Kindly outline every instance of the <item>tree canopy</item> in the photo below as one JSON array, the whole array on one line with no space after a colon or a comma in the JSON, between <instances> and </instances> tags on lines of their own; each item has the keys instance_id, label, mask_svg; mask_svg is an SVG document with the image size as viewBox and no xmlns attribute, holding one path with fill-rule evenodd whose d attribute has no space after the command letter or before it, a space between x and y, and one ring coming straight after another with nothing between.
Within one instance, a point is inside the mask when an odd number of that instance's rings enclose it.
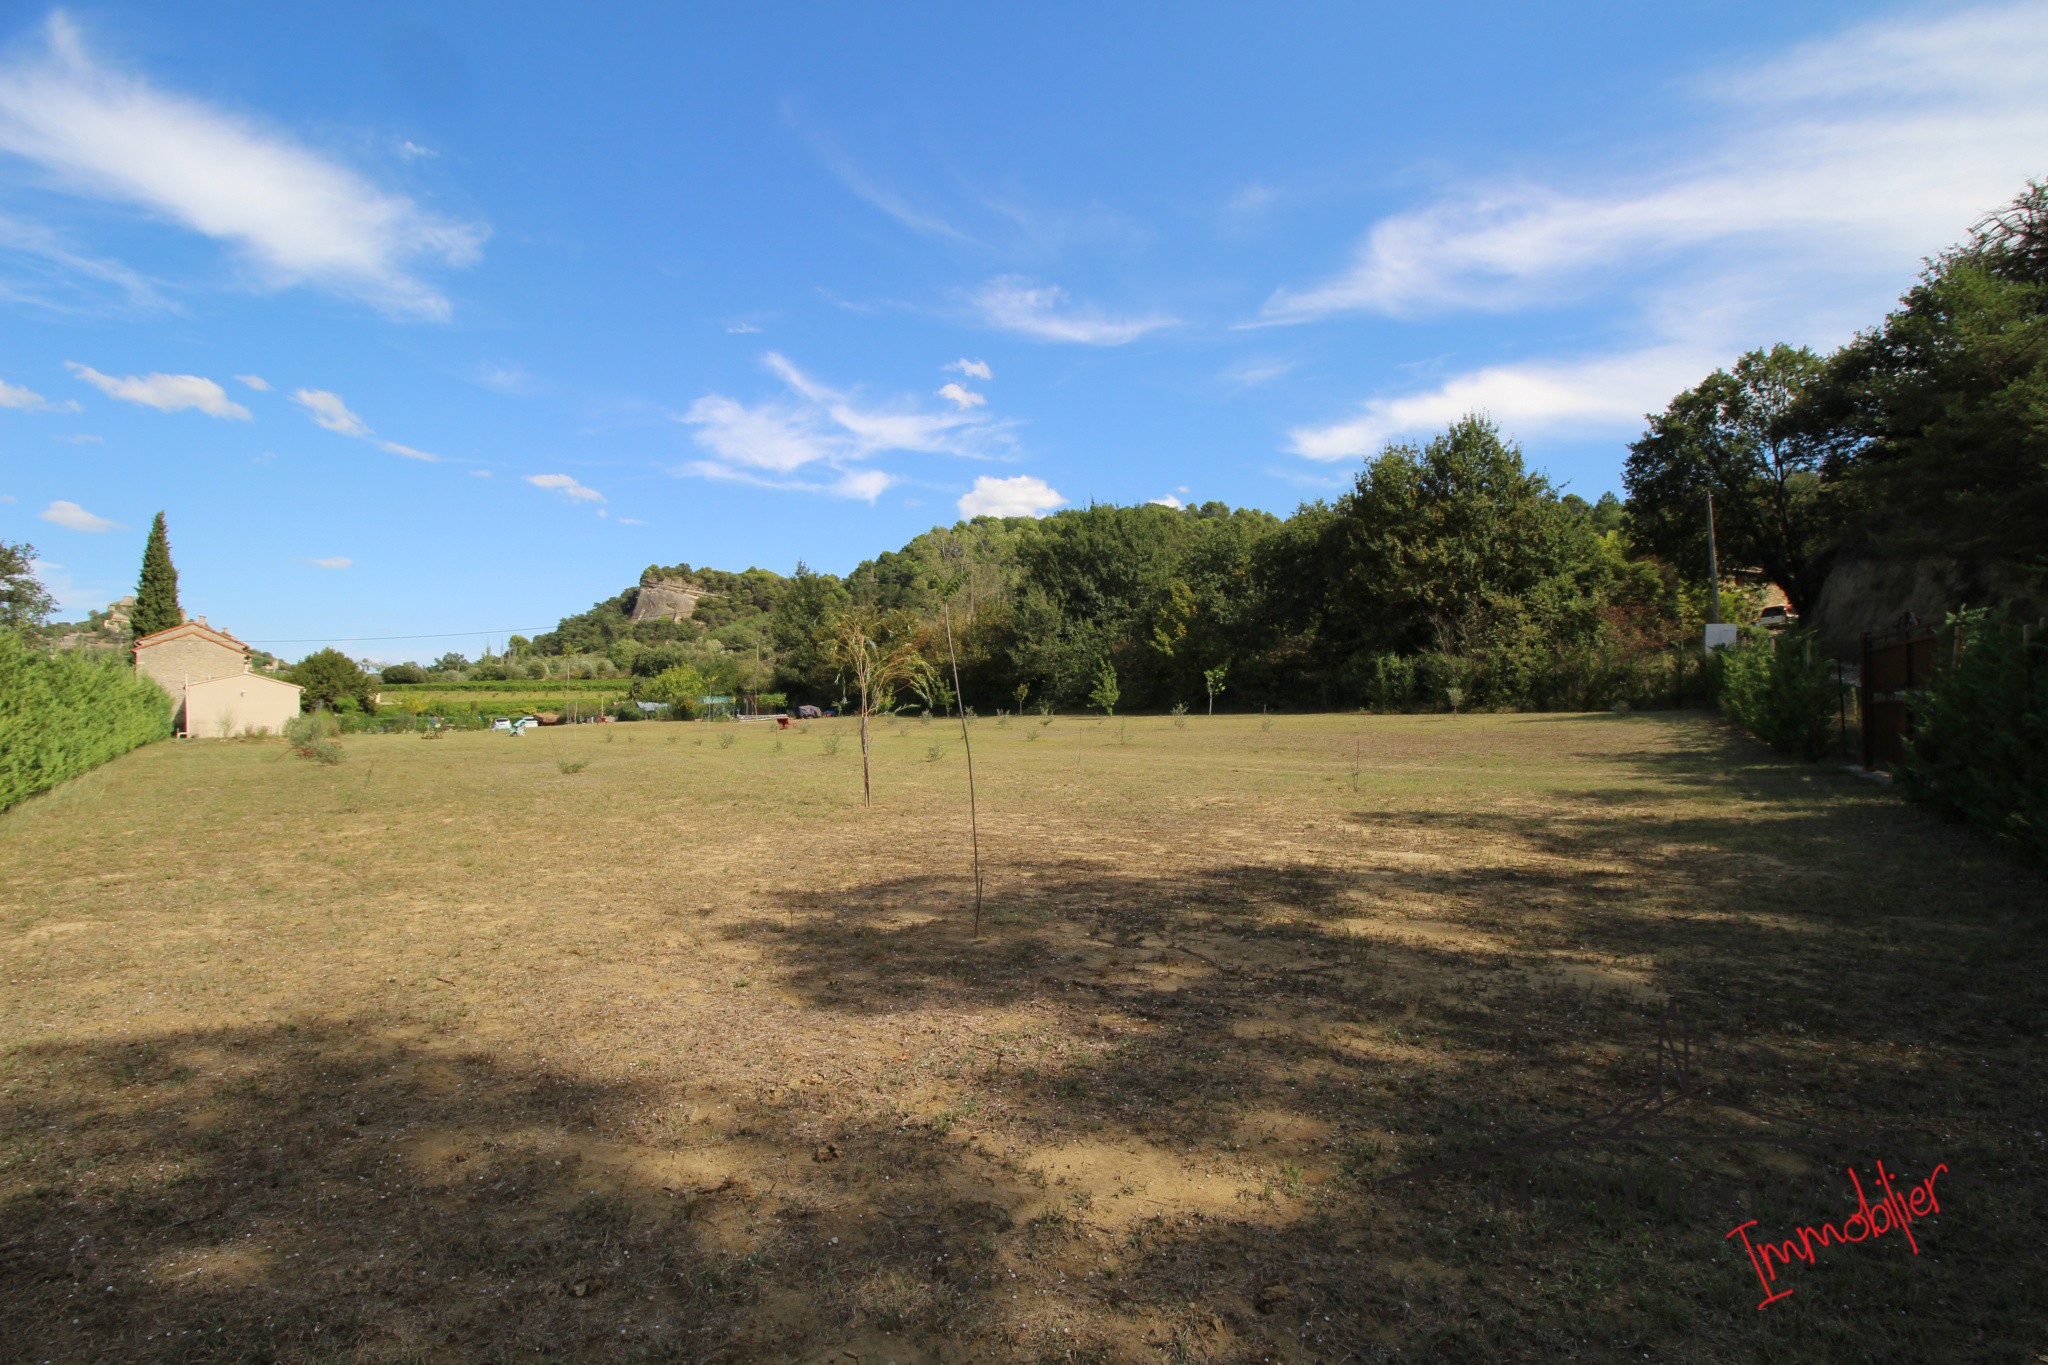
<instances>
[{"instance_id":1,"label":"tree canopy","mask_svg":"<svg viewBox=\"0 0 2048 1365\"><path fill-rule=\"evenodd\" d=\"M369 678L357 664L339 651L330 647L306 656L290 671L289 680L304 688L301 700L303 709L341 709L345 700L367 710L374 710Z\"/></svg>"},{"instance_id":2,"label":"tree canopy","mask_svg":"<svg viewBox=\"0 0 2048 1365\"><path fill-rule=\"evenodd\" d=\"M184 615L178 596L178 577L171 558L165 514L159 510L154 519L147 540L141 567L135 606L130 619L133 636L138 639L183 623Z\"/></svg>"},{"instance_id":3,"label":"tree canopy","mask_svg":"<svg viewBox=\"0 0 2048 1365\"><path fill-rule=\"evenodd\" d=\"M38 556L33 544L0 542L0 627L18 630L42 624L54 608L54 598L36 576L33 567Z\"/></svg>"}]
</instances>

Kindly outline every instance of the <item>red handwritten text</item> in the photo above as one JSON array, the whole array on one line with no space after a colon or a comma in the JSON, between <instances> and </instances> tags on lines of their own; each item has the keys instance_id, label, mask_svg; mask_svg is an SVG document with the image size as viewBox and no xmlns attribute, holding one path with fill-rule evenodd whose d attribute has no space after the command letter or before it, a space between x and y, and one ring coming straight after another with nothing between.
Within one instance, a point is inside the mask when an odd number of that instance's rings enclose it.
<instances>
[{"instance_id":1,"label":"red handwritten text","mask_svg":"<svg viewBox=\"0 0 2048 1365\"><path fill-rule=\"evenodd\" d=\"M1875 1239L1891 1232L1902 1232L1914 1256L1920 1252L1910 1224L1916 1219L1941 1212L1933 1190L1937 1178L1950 1169L1945 1163L1938 1165L1925 1180L1899 1191L1880 1161L1876 1165L1881 1201L1873 1208L1853 1167L1847 1170L1857 1195L1858 1209L1838 1226L1826 1223L1798 1228L1794 1236L1780 1242L1752 1241L1748 1233L1758 1220L1748 1220L1725 1235L1730 1238L1739 1236L1766 1294L1757 1306L1759 1310L1795 1291L1774 1289L1777 1272L1797 1258L1812 1266L1816 1247Z\"/></svg>"}]
</instances>

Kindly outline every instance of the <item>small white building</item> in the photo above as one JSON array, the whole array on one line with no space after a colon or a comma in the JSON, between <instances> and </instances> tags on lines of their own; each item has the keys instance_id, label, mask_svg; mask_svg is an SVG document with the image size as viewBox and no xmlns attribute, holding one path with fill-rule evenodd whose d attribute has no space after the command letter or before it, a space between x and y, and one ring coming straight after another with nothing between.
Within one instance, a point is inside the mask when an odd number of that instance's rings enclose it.
<instances>
[{"instance_id":1,"label":"small white building","mask_svg":"<svg viewBox=\"0 0 2048 1365\"><path fill-rule=\"evenodd\" d=\"M180 736L223 739L248 733L281 733L286 723L301 713L301 686L252 671L250 647L226 633L208 626L202 616L135 641L136 673L157 681L171 697L176 708L174 724Z\"/></svg>"}]
</instances>

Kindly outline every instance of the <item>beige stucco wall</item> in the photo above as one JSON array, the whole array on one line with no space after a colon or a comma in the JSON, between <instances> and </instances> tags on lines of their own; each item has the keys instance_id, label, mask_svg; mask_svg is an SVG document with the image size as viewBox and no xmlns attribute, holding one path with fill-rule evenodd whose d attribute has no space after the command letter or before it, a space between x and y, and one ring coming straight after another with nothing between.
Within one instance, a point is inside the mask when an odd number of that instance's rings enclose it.
<instances>
[{"instance_id":1,"label":"beige stucco wall","mask_svg":"<svg viewBox=\"0 0 2048 1365\"><path fill-rule=\"evenodd\" d=\"M194 738L220 738L240 735L250 731L281 732L285 724L300 713L301 688L254 672L192 683L185 691L183 730Z\"/></svg>"},{"instance_id":2,"label":"beige stucco wall","mask_svg":"<svg viewBox=\"0 0 2048 1365\"><path fill-rule=\"evenodd\" d=\"M188 636L145 647L136 652L137 673L155 679L175 700L189 683L242 674L246 658L242 651L196 636Z\"/></svg>"}]
</instances>

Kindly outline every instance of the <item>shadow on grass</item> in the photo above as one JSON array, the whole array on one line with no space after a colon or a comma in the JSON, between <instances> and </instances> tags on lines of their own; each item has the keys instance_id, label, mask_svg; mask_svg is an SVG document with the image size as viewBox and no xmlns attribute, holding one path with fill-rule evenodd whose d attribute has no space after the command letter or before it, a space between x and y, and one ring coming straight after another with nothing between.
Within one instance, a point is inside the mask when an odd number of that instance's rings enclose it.
<instances>
[{"instance_id":1,"label":"shadow on grass","mask_svg":"<svg viewBox=\"0 0 2048 1365\"><path fill-rule=\"evenodd\" d=\"M813 1032L899 1013L966 1022L925 1049L953 1110L892 1115L836 1102L870 1077L834 1077L734 1104L719 1132L678 1119L671 1092L444 1050L347 1026L259 1028L20 1049L7 1058L0 1216L0 1335L15 1358L196 1360L812 1359L861 1330L894 1333L882 1357L1027 1360L1639 1358L1994 1359L2039 1348L2042 1095L2039 883L1956 851L1882 803L1833 805L1696 752L1619 759L1637 779L1551 811L1373 816L1359 856L1314 865L1226 861L1180 870L1084 861L996 867L987 938L969 938L965 876L887 878L832 895L802 893L719 930L765 945L760 964ZM1604 1110L1651 1083L1656 1014L1667 996L1685 1001L1714 1093L1816 1123L1872 1129L1894 1146L1841 1159L1950 1163L1949 1197L1918 1258L1889 1242L1798 1269L1805 1292L1759 1316L1753 1277L1722 1235L1738 1221L1842 1216L1840 1175L1760 1149L1626 1147L1519 1162L1506 1195L1465 1177L1389 1190L1381 1177ZM1759 876L1742 851L1766 821L1812 858ZM1033 1154L1080 1151L1109 1171L1062 1185L1031 1167ZM1123 1194L1116 1156L1185 1188ZM1867 864L1894 870L1884 901L1847 873ZM1412 835L1452 850L1450 860L1392 857ZM1740 800L1658 816L1684 790Z\"/></svg>"}]
</instances>

